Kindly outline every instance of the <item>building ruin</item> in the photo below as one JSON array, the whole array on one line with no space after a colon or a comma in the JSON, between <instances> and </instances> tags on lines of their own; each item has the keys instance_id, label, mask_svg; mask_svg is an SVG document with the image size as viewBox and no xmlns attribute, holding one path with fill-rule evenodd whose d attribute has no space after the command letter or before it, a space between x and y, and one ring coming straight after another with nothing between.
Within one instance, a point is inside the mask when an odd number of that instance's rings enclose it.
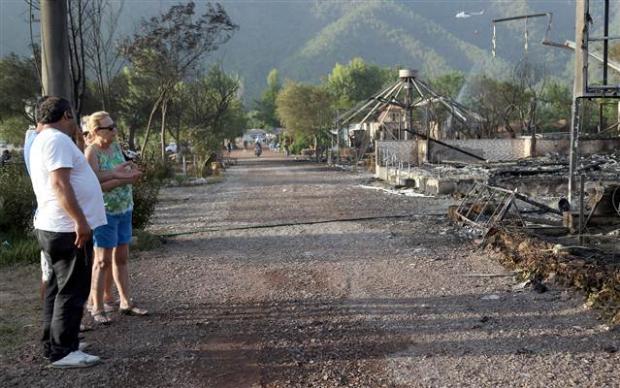
<instances>
[{"instance_id":1,"label":"building ruin","mask_svg":"<svg viewBox=\"0 0 620 388\"><path fill-rule=\"evenodd\" d=\"M620 220L620 122L603 126L602 119L595 133L584 133L582 121L585 100L616 106L620 115L620 85L611 81L619 76L608 74L608 69L616 70L617 63L609 59L609 42L620 38L609 34L610 1L602 2L602 16L593 21L589 0L578 0L576 4L576 44L570 41L560 44L552 42L549 37L552 16L548 13L518 16L494 20L492 24L546 16L548 25L542 45L573 49L576 57L572 115L569 132L535 134L510 138L481 138L479 129L482 117L456 101L435 91L412 70L400 70L398 81L337 118L338 129L353 122L356 136L364 136L364 141L357 141L357 146L366 148L369 143L373 144L375 173L377 177L397 186L413 187L424 193L433 195L452 194L462 198L459 207L452 211L453 219L478 231L482 237L495 225L509 220L523 229L552 231L579 245L604 246L613 252L620 252L618 240Z\"/></svg>"}]
</instances>

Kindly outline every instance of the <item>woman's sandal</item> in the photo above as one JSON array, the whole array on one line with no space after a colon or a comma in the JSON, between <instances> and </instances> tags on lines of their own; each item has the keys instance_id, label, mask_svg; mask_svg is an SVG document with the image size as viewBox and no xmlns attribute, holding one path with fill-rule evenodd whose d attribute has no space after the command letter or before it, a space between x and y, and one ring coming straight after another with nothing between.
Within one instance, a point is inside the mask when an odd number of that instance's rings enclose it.
<instances>
[{"instance_id":1,"label":"woman's sandal","mask_svg":"<svg viewBox=\"0 0 620 388\"><path fill-rule=\"evenodd\" d=\"M133 316L144 316L148 315L148 311L144 309L137 307L134 305L127 308L119 308L119 310L120 314L124 315Z\"/></svg>"},{"instance_id":2,"label":"woman's sandal","mask_svg":"<svg viewBox=\"0 0 620 388\"><path fill-rule=\"evenodd\" d=\"M103 311L106 313L114 312L116 309L111 303L105 302L103 304ZM93 307L91 304L87 304L86 309L87 307L87 311L92 312Z\"/></svg>"},{"instance_id":3,"label":"woman's sandal","mask_svg":"<svg viewBox=\"0 0 620 388\"><path fill-rule=\"evenodd\" d=\"M102 325L106 325L112 322L111 318L108 317L104 311L101 311L97 312L91 313L93 320L96 324Z\"/></svg>"}]
</instances>

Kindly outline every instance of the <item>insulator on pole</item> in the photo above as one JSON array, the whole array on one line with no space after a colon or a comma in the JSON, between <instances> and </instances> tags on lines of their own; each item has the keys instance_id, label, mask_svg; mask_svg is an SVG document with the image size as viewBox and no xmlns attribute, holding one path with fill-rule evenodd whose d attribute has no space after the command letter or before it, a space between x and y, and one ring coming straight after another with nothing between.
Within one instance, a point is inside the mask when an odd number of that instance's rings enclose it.
<instances>
[{"instance_id":1,"label":"insulator on pole","mask_svg":"<svg viewBox=\"0 0 620 388\"><path fill-rule=\"evenodd\" d=\"M524 49L527 54L528 48L528 20L529 19L525 18L525 24L524 39L525 37L524 48Z\"/></svg>"},{"instance_id":2,"label":"insulator on pole","mask_svg":"<svg viewBox=\"0 0 620 388\"><path fill-rule=\"evenodd\" d=\"M493 23L492 28L492 57L495 58L496 56L496 27L495 23Z\"/></svg>"}]
</instances>

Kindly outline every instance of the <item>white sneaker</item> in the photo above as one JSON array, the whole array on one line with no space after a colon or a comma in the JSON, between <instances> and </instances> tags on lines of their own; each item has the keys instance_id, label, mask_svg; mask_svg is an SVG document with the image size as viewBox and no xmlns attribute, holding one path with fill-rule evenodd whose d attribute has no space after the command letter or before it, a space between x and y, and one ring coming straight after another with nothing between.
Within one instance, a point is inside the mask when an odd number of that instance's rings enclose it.
<instances>
[{"instance_id":1,"label":"white sneaker","mask_svg":"<svg viewBox=\"0 0 620 388\"><path fill-rule=\"evenodd\" d=\"M78 350L68 354L68 355L63 358L52 363L51 366L53 368L81 368L90 367L99 364L101 361L99 357L87 354L79 350Z\"/></svg>"}]
</instances>

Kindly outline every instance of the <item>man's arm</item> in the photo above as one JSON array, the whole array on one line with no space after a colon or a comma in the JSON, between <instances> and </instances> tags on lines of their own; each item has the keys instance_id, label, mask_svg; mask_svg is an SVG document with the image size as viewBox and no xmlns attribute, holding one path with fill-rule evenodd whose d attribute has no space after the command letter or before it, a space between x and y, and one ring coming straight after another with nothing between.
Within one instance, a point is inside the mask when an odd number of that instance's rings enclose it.
<instances>
[{"instance_id":1,"label":"man's arm","mask_svg":"<svg viewBox=\"0 0 620 388\"><path fill-rule=\"evenodd\" d=\"M70 182L70 178L71 168L60 168L50 172L50 180L51 186L58 199L60 205L69 215L75 222L75 228L76 236L75 245L80 249L91 237L91 229L76 199L74 191Z\"/></svg>"}]
</instances>

